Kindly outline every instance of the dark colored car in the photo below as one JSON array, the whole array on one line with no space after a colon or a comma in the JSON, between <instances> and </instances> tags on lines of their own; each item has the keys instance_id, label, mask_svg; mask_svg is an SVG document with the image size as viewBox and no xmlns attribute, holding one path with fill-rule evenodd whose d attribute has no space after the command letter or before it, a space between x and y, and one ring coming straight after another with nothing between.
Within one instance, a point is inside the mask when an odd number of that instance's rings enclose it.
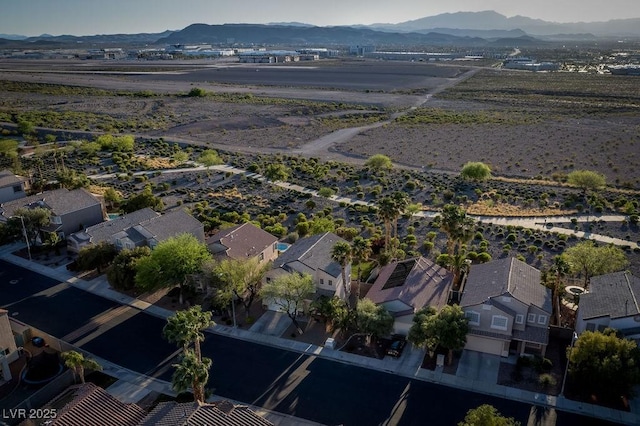
<instances>
[{"instance_id":1,"label":"dark colored car","mask_svg":"<svg viewBox=\"0 0 640 426\"><path fill-rule=\"evenodd\" d=\"M396 358L400 356L406 344L406 340L402 339L397 339L399 340L393 340L390 345L387 349L386 354L389 356L396 357Z\"/></svg>"}]
</instances>

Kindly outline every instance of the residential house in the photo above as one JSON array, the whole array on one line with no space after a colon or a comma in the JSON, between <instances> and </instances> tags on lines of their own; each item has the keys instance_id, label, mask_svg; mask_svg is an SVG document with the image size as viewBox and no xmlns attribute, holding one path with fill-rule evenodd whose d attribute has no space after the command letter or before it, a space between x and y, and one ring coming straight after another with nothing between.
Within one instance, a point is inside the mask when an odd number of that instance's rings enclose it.
<instances>
[{"instance_id":1,"label":"residential house","mask_svg":"<svg viewBox=\"0 0 640 426\"><path fill-rule=\"evenodd\" d=\"M394 317L394 333L407 335L412 325L415 312L427 306L431 306L438 311L447 304L453 282L453 274L424 257L419 257L400 261L395 261L384 266L380 271L373 285L367 294L367 298L377 304L385 307Z\"/></svg>"},{"instance_id":2,"label":"residential house","mask_svg":"<svg viewBox=\"0 0 640 426\"><path fill-rule=\"evenodd\" d=\"M43 413L55 412L55 416L45 422L48 425L54 426L71 425L112 424L122 426L136 426L144 420L146 413L142 408L135 404L121 402L103 389L91 383L71 386L43 407Z\"/></svg>"},{"instance_id":3,"label":"residential house","mask_svg":"<svg viewBox=\"0 0 640 426\"><path fill-rule=\"evenodd\" d=\"M601 331L608 327L614 328L622 333L627 337L640 342L640 279L627 271L622 271L590 278L589 292L580 295L576 324L576 332L579 334L585 331Z\"/></svg>"},{"instance_id":4,"label":"residential house","mask_svg":"<svg viewBox=\"0 0 640 426\"><path fill-rule=\"evenodd\" d=\"M460 304L468 319L470 328L465 349L500 355L506 357L511 352L520 355L525 354L537 354L544 355L548 341L548 330L549 320L552 314L552 301L551 290L541 285L541 272L516 258L507 258L482 264L471 266Z\"/></svg>"},{"instance_id":5,"label":"residential house","mask_svg":"<svg viewBox=\"0 0 640 426\"><path fill-rule=\"evenodd\" d=\"M149 208L145 208L87 228L70 236L68 240L68 249L77 252L84 246L88 244L96 244L104 241L115 245L118 250L144 246L154 247L160 242L183 233L189 233L193 235L200 241L204 243L204 225L183 209L175 209L162 215Z\"/></svg>"},{"instance_id":6,"label":"residential house","mask_svg":"<svg viewBox=\"0 0 640 426\"><path fill-rule=\"evenodd\" d=\"M258 227L250 222L246 222L220 231L207 240L209 251L217 258L245 259L256 258L261 262L267 262L275 260L278 255L277 245L278 239L274 236Z\"/></svg>"},{"instance_id":7,"label":"residential house","mask_svg":"<svg viewBox=\"0 0 640 426\"><path fill-rule=\"evenodd\" d=\"M262 425L267 426L275 424L251 410L248 406L235 404L227 400L222 400L212 403L206 403L202 404L197 402L184 403L180 403L173 401L159 403L147 416L140 426L173 426L177 425L194 426L204 425L219 426L258 426Z\"/></svg>"},{"instance_id":8,"label":"residential house","mask_svg":"<svg viewBox=\"0 0 640 426\"><path fill-rule=\"evenodd\" d=\"M42 230L46 232L56 232L62 239L75 232L86 227L94 225L103 221L106 215L101 201L85 189L68 190L63 188L49 191L0 204L0 221L6 222L19 208L44 208L51 211L50 225Z\"/></svg>"},{"instance_id":9,"label":"residential house","mask_svg":"<svg viewBox=\"0 0 640 426\"><path fill-rule=\"evenodd\" d=\"M347 242L333 233L327 232L300 239L293 244L274 261L273 269L265 274L265 281L269 282L280 274L297 272L311 275L316 289L316 296L324 295L330 297L336 296L342 299L347 298L350 291L350 282L351 264L347 265L346 270L347 283L343 285L341 265L332 259L332 250L337 242ZM264 301L267 308L273 310L280 309L268 301Z\"/></svg>"},{"instance_id":10,"label":"residential house","mask_svg":"<svg viewBox=\"0 0 640 426\"><path fill-rule=\"evenodd\" d=\"M5 380L11 380L11 374L9 364L16 360L18 356L17 348L9 320L8 311L0 308L0 384Z\"/></svg>"},{"instance_id":11,"label":"residential house","mask_svg":"<svg viewBox=\"0 0 640 426\"><path fill-rule=\"evenodd\" d=\"M2 170L0 173L0 203L4 203L10 201L26 197L26 188L27 178L18 176L8 170Z\"/></svg>"}]
</instances>

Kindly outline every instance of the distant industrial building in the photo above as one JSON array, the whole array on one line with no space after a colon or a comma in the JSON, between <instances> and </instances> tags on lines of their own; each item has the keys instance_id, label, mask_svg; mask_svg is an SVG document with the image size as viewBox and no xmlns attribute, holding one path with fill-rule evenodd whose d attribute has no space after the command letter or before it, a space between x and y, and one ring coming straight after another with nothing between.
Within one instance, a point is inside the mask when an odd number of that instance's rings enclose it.
<instances>
[{"instance_id":1,"label":"distant industrial building","mask_svg":"<svg viewBox=\"0 0 640 426\"><path fill-rule=\"evenodd\" d=\"M339 56L339 51L334 49L320 48L306 48L304 49L299 49L296 51L302 55L316 55L320 58L331 58Z\"/></svg>"},{"instance_id":2,"label":"distant industrial building","mask_svg":"<svg viewBox=\"0 0 640 426\"><path fill-rule=\"evenodd\" d=\"M376 50L375 46L371 45L353 45L349 47L349 54L351 55L364 56L365 54L375 52Z\"/></svg>"},{"instance_id":3,"label":"distant industrial building","mask_svg":"<svg viewBox=\"0 0 640 426\"><path fill-rule=\"evenodd\" d=\"M447 53L431 52L413 52L391 51L376 51L365 53L363 56L370 58L389 60L428 61L438 61L451 60L465 57L464 53L451 52Z\"/></svg>"},{"instance_id":4,"label":"distant industrial building","mask_svg":"<svg viewBox=\"0 0 640 426\"><path fill-rule=\"evenodd\" d=\"M560 69L560 65L555 63L549 62L537 62L533 59L525 57L515 57L513 58L509 58L504 61L502 66L506 69L512 69L534 71L556 71Z\"/></svg>"},{"instance_id":5,"label":"distant industrial building","mask_svg":"<svg viewBox=\"0 0 640 426\"><path fill-rule=\"evenodd\" d=\"M300 53L293 51L287 51L276 50L272 51L257 51L243 52L238 54L239 60L242 63L279 63L296 62L300 61Z\"/></svg>"}]
</instances>

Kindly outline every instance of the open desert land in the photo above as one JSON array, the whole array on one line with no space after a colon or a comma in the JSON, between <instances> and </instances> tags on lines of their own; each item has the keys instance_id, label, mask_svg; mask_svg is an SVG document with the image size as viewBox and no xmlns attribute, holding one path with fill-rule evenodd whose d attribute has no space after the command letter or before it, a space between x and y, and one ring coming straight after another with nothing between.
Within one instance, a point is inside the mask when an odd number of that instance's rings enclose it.
<instances>
[{"instance_id":1,"label":"open desert land","mask_svg":"<svg viewBox=\"0 0 640 426\"><path fill-rule=\"evenodd\" d=\"M387 62L368 60L333 60L291 65L240 64L223 61L4 61L0 62L0 120L9 134L19 118L29 121L46 133L53 129L58 141L104 133L136 135L141 141L138 156L171 157L173 143L180 143L194 160L205 147L218 150L226 163L246 170L263 171L269 164L282 163L290 169L288 182L313 189L327 189L338 195L375 203L377 197L401 190L427 210L436 210L449 201L464 205L471 213L504 216L550 216L577 214L632 214L640 203L640 85L637 77L509 71L460 63ZM149 165L134 159L112 159L98 153L93 159L75 158L68 151L64 165L87 174L128 173L128 179L101 180L128 197L150 184L168 208L183 203L210 227L244 213L264 226L273 227L275 218L285 226L283 237L295 229L296 214L333 216L341 227L359 228L366 238L380 231L382 225L372 210L345 206L321 197L313 199L291 190L275 190L246 176L214 172L157 173L133 179L132 172L149 170ZM537 267L549 265L555 255L578 241L576 237L518 227L482 224L468 249L489 252L493 258L518 254ZM445 236L424 237L436 229L430 221L405 218L399 224L403 250L409 254L433 255L444 248ZM636 243L640 238L637 223L604 223L593 215L588 223L557 223L558 227L607 235ZM580 190L561 184L567 173L582 168L604 173L611 188L586 198ZM466 161L482 161L491 165L497 178L486 182L463 182L456 176ZM397 166L382 176L369 173L359 168L370 155L380 153L389 156ZM51 167L34 166L40 174L54 173L55 152L43 158ZM640 253L627 249L632 271L640 274ZM193 89L204 90L189 97Z\"/></svg>"},{"instance_id":2,"label":"open desert land","mask_svg":"<svg viewBox=\"0 0 640 426\"><path fill-rule=\"evenodd\" d=\"M636 172L640 163L640 86L634 77L572 73L537 73L470 67L464 63L440 65L425 63L338 60L317 64L273 65L228 63L224 61L140 62L52 61L3 61L0 65L0 121L8 121L11 113L27 114L44 127L98 131L115 131L196 141L231 150L238 149L251 152L294 151L338 159L366 158L375 153L384 153L397 163L430 169L456 171L467 161L482 161L490 164L497 175L528 177L559 177L575 169L595 170L605 174L609 182L632 188L640 188L640 177ZM308 144L345 127L352 129L348 138L332 137L320 150ZM77 86L77 91L54 91L27 83ZM200 98L180 97L196 86L212 95Z\"/></svg>"}]
</instances>

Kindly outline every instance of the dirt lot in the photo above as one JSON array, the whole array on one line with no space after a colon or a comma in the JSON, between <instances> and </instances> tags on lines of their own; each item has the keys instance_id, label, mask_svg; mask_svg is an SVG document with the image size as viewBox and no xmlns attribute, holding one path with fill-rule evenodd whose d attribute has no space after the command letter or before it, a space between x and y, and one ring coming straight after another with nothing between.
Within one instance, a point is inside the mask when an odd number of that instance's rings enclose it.
<instances>
[{"instance_id":1,"label":"dirt lot","mask_svg":"<svg viewBox=\"0 0 640 426\"><path fill-rule=\"evenodd\" d=\"M124 132L206 144L214 147L266 153L283 152L296 148L296 152L305 155L309 144L308 155L359 162L376 152L388 155L396 162L429 169L457 171L466 161L481 161L491 164L496 174L515 176L548 176L567 173L575 169L591 169L604 173L611 182L640 188L638 148L640 141L640 94L627 81L608 76L575 77L581 87L542 91L549 84L535 74L481 72L467 65L372 61L338 60L290 66L243 64L212 61L111 62L85 61L4 61L0 81L51 83L105 89L106 95L36 93L31 89L0 89L0 114L5 117L39 111L56 113L59 121L49 126L70 129ZM517 117L509 123L477 120L477 116L462 122L450 118L434 122L390 122L380 127L353 131L354 137L323 144L322 150L312 149L312 142L341 128L358 126L371 118L370 113L360 114L355 121L347 104L366 106L391 113L421 104L446 115L453 113L512 116ZM200 87L219 96L232 94L230 99L178 97L194 87ZM307 108L310 101L331 102L335 104L334 120L327 120L328 111ZM111 92L128 90L157 96L109 96ZM257 102L255 98L237 99L248 94L255 97L272 99L271 103ZM491 85L491 93L480 93L477 86ZM461 90L445 91L457 84ZM571 78L558 74L560 82ZM617 109L605 95L616 100ZM274 98L290 100L279 104ZM469 85L459 83L469 77Z\"/></svg>"}]
</instances>

